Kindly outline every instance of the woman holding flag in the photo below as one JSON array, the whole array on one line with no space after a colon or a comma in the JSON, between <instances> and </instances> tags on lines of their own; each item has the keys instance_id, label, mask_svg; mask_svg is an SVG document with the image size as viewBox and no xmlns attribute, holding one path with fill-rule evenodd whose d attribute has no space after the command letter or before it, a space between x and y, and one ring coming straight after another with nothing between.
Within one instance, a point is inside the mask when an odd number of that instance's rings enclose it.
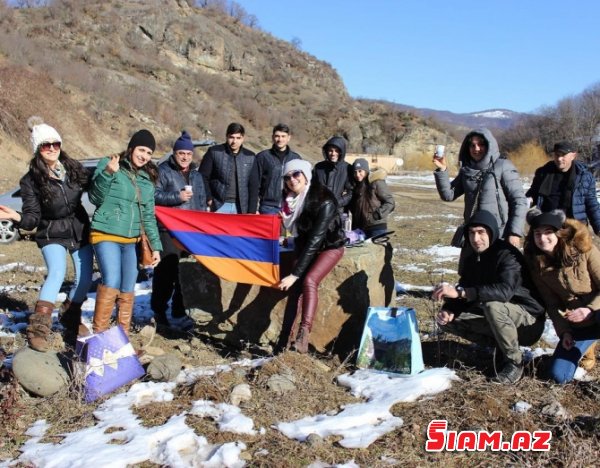
<instances>
[{"instance_id":1,"label":"woman holding flag","mask_svg":"<svg viewBox=\"0 0 600 468\"><path fill-rule=\"evenodd\" d=\"M298 298L298 310L302 310L300 327L295 338L290 334L289 343L294 342L294 349L302 354L308 352L309 336L316 313L318 302L318 287L320 283L341 259L344 253L345 238L336 199L331 191L317 182L311 184L312 174L312 166L308 161L299 159L288 162L283 168L284 190L281 216L284 228L294 237L296 260L291 273L280 281L278 287L282 290L289 290L297 281L301 281L301 293Z\"/></svg>"}]
</instances>

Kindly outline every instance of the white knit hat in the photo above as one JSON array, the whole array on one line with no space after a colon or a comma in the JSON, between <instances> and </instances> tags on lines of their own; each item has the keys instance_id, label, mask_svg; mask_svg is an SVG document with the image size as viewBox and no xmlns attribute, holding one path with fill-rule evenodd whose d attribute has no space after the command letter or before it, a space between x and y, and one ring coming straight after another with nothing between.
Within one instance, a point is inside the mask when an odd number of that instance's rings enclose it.
<instances>
[{"instance_id":1,"label":"white knit hat","mask_svg":"<svg viewBox=\"0 0 600 468\"><path fill-rule=\"evenodd\" d=\"M34 154L38 148L40 144L45 143L51 143L58 142L62 143L62 139L56 129L44 123L42 123L32 127L31 132L31 141Z\"/></svg>"},{"instance_id":2,"label":"white knit hat","mask_svg":"<svg viewBox=\"0 0 600 468\"><path fill-rule=\"evenodd\" d=\"M305 160L299 159L294 159L285 164L283 169L282 176L284 176L293 171L301 171L305 176L308 182L310 183L312 178L312 166L310 162Z\"/></svg>"}]
</instances>

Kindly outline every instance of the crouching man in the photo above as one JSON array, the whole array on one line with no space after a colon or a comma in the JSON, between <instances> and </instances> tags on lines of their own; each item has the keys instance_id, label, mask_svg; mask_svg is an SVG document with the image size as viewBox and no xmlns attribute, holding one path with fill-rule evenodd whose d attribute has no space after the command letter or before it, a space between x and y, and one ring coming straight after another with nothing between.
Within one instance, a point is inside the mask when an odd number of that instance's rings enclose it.
<instances>
[{"instance_id":1,"label":"crouching man","mask_svg":"<svg viewBox=\"0 0 600 468\"><path fill-rule=\"evenodd\" d=\"M488 345L492 342L503 353L504 361L500 371L492 380L499 383L515 383L522 377L523 369L521 345L529 346L536 342L541 336L544 326L544 309L536 299L537 294L531 282L525 266L523 256L517 248L499 238L499 230L496 219L489 211L479 211L472 216L465 229L472 251L466 253L463 272L456 287L443 283L435 287L432 297L436 300L444 300L443 304L435 319L443 330L479 344Z\"/></svg>"}]
</instances>

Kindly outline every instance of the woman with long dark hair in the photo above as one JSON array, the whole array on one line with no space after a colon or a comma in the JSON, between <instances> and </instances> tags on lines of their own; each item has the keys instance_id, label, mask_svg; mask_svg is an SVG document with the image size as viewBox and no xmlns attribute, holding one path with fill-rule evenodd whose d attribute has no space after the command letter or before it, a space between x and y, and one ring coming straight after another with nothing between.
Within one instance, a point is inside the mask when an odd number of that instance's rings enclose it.
<instances>
[{"instance_id":1,"label":"woman with long dark hair","mask_svg":"<svg viewBox=\"0 0 600 468\"><path fill-rule=\"evenodd\" d=\"M342 228L336 198L330 190L317 182L311 184L312 175L310 162L303 160L292 160L285 165L282 173L284 181L284 197L281 214L283 226L294 238L294 249L297 258L291 273L280 281L278 288L285 291L301 280L301 293L298 298L302 313L299 330L294 340L291 335L289 342L294 341L294 349L302 354L308 352L309 336L317 310L318 300L318 286L340 260L344 253L344 244L345 238Z\"/></svg>"},{"instance_id":2,"label":"woman with long dark hair","mask_svg":"<svg viewBox=\"0 0 600 468\"><path fill-rule=\"evenodd\" d=\"M33 313L30 317L27 329L27 337L30 347L39 351L47 351L52 322L51 315L67 270L67 253L71 256L75 273L75 280L66 302L61 306L60 321L65 328L65 341L70 345L74 344L81 319L81 305L85 300L92 280L93 254L89 241L90 220L81 202L81 197L88 184L88 173L79 162L69 157L62 147L62 139L55 129L39 120L31 121L31 139L34 155L30 163L30 168L20 181L22 204L22 214L5 206L0 206L0 218L13 220L20 228L30 231L37 228L34 238L43 255L48 272Z\"/></svg>"},{"instance_id":3,"label":"woman with long dark hair","mask_svg":"<svg viewBox=\"0 0 600 468\"><path fill-rule=\"evenodd\" d=\"M352 215L352 228L364 230L367 239L387 233L387 217L395 208L394 198L385 181L386 175L384 168L377 168L371 171L367 160L363 158L357 158L352 165L353 169L354 185L350 208Z\"/></svg>"},{"instance_id":4,"label":"woman with long dark hair","mask_svg":"<svg viewBox=\"0 0 600 468\"><path fill-rule=\"evenodd\" d=\"M600 252L593 243L588 227L582 223L573 219L566 219L565 213L559 210L543 213L535 207L527 214L527 220L531 227L525 241L525 254L532 276L546 307L560 341L555 350L550 370L551 377L558 383L565 383L572 380L579 362L590 351L593 359L595 343L600 337Z\"/></svg>"},{"instance_id":5,"label":"woman with long dark hair","mask_svg":"<svg viewBox=\"0 0 600 468\"><path fill-rule=\"evenodd\" d=\"M144 231L149 240L153 251L151 266L156 266L160 260L161 244L154 212L155 184L158 178L158 169L151 159L156 146L154 136L147 130L140 130L133 135L126 151L101 159L94 174L90 191L90 201L97 206L92 219L91 239L102 276L102 284L98 285L92 330L97 333L108 329L113 308L116 304L118 309L117 322L128 335L133 313L135 285L138 273L138 264L136 244Z\"/></svg>"}]
</instances>

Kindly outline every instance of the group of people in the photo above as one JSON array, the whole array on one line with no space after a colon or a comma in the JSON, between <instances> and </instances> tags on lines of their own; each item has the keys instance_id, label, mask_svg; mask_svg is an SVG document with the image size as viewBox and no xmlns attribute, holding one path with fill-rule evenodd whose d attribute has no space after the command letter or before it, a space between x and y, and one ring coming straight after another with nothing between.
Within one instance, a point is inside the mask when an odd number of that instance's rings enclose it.
<instances>
[{"instance_id":1,"label":"group of people","mask_svg":"<svg viewBox=\"0 0 600 468\"><path fill-rule=\"evenodd\" d=\"M353 226L374 237L387 232L387 216L395 209L394 199L385 183L385 170L370 170L368 161L359 157L352 165L346 162L346 139L335 135L322 148L323 160L313 166L290 148L290 127L280 123L273 128L272 147L256 154L243 147L245 129L240 123L229 124L225 143L210 147L198 165L193 161L194 143L185 130L175 142L172 155L157 167L151 160L157 144L149 130L140 130L132 136L125 151L101 159L92 176L63 150L60 133L40 120L30 122L33 155L28 173L21 179L22 213L0 205L0 218L13 220L21 229L33 230L48 271L26 331L31 348L46 351L52 324L51 315L67 269L67 253L71 256L75 273L74 284L58 313L69 345L82 333L81 308L91 285L94 253L101 273L93 319L93 333L107 330L116 305L118 323L127 334L131 325L139 260L136 244L145 236L153 249L149 266L155 267L151 305L158 323L167 325L169 301L174 318L186 315L177 271L180 258L186 255L155 218L155 204L181 209L280 216L283 234L294 238L295 262L291 272L276 286L282 290L294 289L301 317L299 327L287 343L305 354L318 304L318 286L343 256L346 238L341 213L352 213ZM450 201L465 195L464 222L456 236L463 244L459 264L459 280L455 287L444 282L434 289L433 298L444 302L436 318L442 329L476 342L492 345L502 353L504 362L494 380L503 383L516 383L524 373L521 346L534 344L541 336L547 311L560 339L550 366L550 376L559 383L571 381L581 360L589 368L595 360L595 343L600 337L600 255L587 226L600 235L600 212L593 175L576 158L576 148L569 142L558 142L553 149L553 160L536 171L532 186L525 194L515 166L500 154L497 142L488 129L478 129L467 134L459 151L459 174L450 182L445 157L434 157L436 187L442 200ZM96 208L91 221L80 201L84 190ZM525 218L531 227L525 237ZM519 250L524 237L524 254ZM535 208L529 211L530 199Z\"/></svg>"},{"instance_id":2,"label":"group of people","mask_svg":"<svg viewBox=\"0 0 600 468\"><path fill-rule=\"evenodd\" d=\"M450 182L445 157L433 159L436 185L441 198L449 202L465 195L464 222L454 236L464 241L459 262L459 282L454 286L443 282L434 288L432 298L443 302L435 318L441 329L483 345L491 346L500 351L504 362L492 380L499 383L516 383L523 376L523 355L520 346L530 346L542 336L547 311L560 340L552 357L549 376L559 384L572 380L579 365L591 370L595 362L595 343L600 337L600 253L594 244L589 227L600 235L600 207L596 194L595 179L583 164L575 160L577 153L574 145L566 141L557 142L552 150L553 160L537 170L529 190L525 193L514 165L500 155L497 142L487 128L471 131L465 138L459 152L460 169L457 176ZM518 250L524 237L524 252ZM528 233L524 235L526 220L529 225Z\"/></svg>"},{"instance_id":3,"label":"group of people","mask_svg":"<svg viewBox=\"0 0 600 468\"><path fill-rule=\"evenodd\" d=\"M346 236L342 227L341 212L351 210L356 228L361 228L371 237L387 231L386 217L394 208L394 200L385 183L385 171L370 171L366 160L360 159L352 166L345 162L346 142L342 137L331 138L323 147L324 160L313 167L289 146L291 132L286 124L278 124L272 130L272 147L256 154L244 147L245 129L240 123L232 123L227 127L225 143L210 147L198 165L194 161L194 143L186 130L174 143L172 155L158 166L151 160L157 144L151 132L143 128L132 136L125 151L101 159L92 176L63 150L60 133L39 119L30 122L33 155L28 173L21 179L22 213L0 205L0 219L11 219L20 229L36 230L35 239L49 271L26 329L29 346L40 351L48 350L54 306L67 269L67 253L72 257L75 273L74 285L59 310L59 320L64 328L65 343L73 345L78 335L87 333L81 322L81 308L91 285L94 253L101 273L101 282L97 289L92 332L98 333L108 329L115 305L117 310L117 323L129 334L133 312L135 283L138 275L140 256L137 249L140 239L147 238L152 250L150 267L154 267L151 306L158 324L168 325L167 311L170 303L173 318L185 317L185 311L178 271L179 258L187 255L155 218L155 205L192 210L281 216L283 235L294 237L296 259L292 272L277 285L280 290L296 289L302 317L298 332L288 340L300 353L308 350L308 339L317 308L317 286L343 256ZM81 202L84 190L96 207L91 222Z\"/></svg>"}]
</instances>

